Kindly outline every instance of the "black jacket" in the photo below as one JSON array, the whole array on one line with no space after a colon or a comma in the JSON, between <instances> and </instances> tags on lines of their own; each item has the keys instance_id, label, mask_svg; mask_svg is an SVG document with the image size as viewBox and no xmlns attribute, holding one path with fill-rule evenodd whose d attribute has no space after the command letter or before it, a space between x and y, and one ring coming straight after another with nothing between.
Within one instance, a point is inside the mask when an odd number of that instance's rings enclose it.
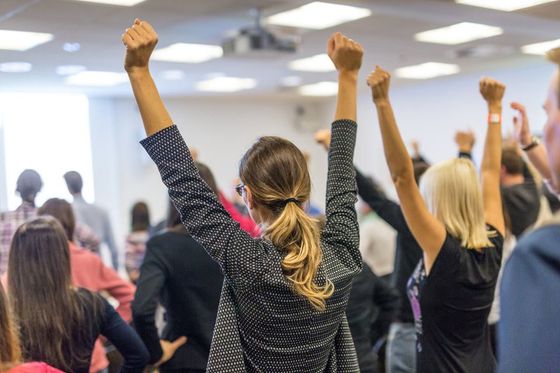
<instances>
[{"instance_id":1,"label":"black jacket","mask_svg":"<svg viewBox=\"0 0 560 373\"><path fill-rule=\"evenodd\" d=\"M156 363L163 356L155 323L155 315L158 303L162 304L166 311L166 325L161 338L172 341L182 336L188 337L187 343L178 350L171 360L162 366L160 370L171 369L175 370L188 369L206 369L223 281L223 276L219 267L196 241L184 230L170 231L154 237L147 244L147 250L138 281L135 299L132 305L134 322L136 329L150 352L150 363Z\"/></svg>"}]
</instances>

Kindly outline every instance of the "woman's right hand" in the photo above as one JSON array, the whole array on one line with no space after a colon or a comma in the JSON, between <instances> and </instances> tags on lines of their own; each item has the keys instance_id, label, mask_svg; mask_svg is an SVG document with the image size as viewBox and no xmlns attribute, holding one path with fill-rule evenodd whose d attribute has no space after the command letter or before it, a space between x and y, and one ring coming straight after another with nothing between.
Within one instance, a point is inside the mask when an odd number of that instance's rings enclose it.
<instances>
[{"instance_id":1,"label":"woman's right hand","mask_svg":"<svg viewBox=\"0 0 560 373\"><path fill-rule=\"evenodd\" d=\"M134 24L129 28L127 28L122 36L122 40L126 48L126 53L124 67L129 74L136 70L147 70L150 58L151 55L158 41L158 35L148 22L135 19Z\"/></svg>"},{"instance_id":2,"label":"woman's right hand","mask_svg":"<svg viewBox=\"0 0 560 373\"><path fill-rule=\"evenodd\" d=\"M157 362L155 366L159 366L165 363L171 359L179 348L187 342L187 338L184 336L178 338L172 342L165 340L160 340L161 349L163 353L161 359Z\"/></svg>"},{"instance_id":3,"label":"woman's right hand","mask_svg":"<svg viewBox=\"0 0 560 373\"><path fill-rule=\"evenodd\" d=\"M338 72L358 72L362 64L363 50L362 46L358 43L338 32L332 35L328 42L327 51L330 58L333 62Z\"/></svg>"},{"instance_id":4,"label":"woman's right hand","mask_svg":"<svg viewBox=\"0 0 560 373\"><path fill-rule=\"evenodd\" d=\"M371 88L372 94L373 99L375 103L388 99L388 96L390 84L390 79L391 77L389 73L381 68L380 66L376 66L376 68L369 76L367 80L367 85Z\"/></svg>"}]
</instances>

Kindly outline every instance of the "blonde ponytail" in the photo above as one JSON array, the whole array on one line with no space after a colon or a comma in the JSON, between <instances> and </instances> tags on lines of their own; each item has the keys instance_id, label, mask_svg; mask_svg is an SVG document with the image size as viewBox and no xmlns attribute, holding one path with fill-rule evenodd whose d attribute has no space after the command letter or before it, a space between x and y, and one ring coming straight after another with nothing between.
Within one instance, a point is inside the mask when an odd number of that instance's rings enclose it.
<instances>
[{"instance_id":1,"label":"blonde ponytail","mask_svg":"<svg viewBox=\"0 0 560 373\"><path fill-rule=\"evenodd\" d=\"M334 286L328 278L324 285L318 285L315 281L319 266L322 260L322 250L320 246L320 234L318 221L308 216L300 206L293 202L286 204L279 216L265 231L265 235L275 246L284 250L286 255L282 263L282 268L287 278L291 282L296 293L306 298L314 309L324 312L326 305L326 300L334 293Z\"/></svg>"}]
</instances>

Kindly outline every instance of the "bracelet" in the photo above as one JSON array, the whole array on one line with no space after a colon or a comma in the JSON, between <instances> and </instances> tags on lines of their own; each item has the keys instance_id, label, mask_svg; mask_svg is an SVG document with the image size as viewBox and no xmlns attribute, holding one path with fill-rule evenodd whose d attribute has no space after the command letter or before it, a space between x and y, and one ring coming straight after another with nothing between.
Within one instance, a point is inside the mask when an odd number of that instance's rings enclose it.
<instances>
[{"instance_id":1,"label":"bracelet","mask_svg":"<svg viewBox=\"0 0 560 373\"><path fill-rule=\"evenodd\" d=\"M540 144L540 140L535 136L533 136L532 139L531 143L525 146L522 146L522 150L526 152L534 148Z\"/></svg>"},{"instance_id":2,"label":"bracelet","mask_svg":"<svg viewBox=\"0 0 560 373\"><path fill-rule=\"evenodd\" d=\"M502 118L500 114L496 113L490 113L488 117L488 123L491 124L501 124L502 120Z\"/></svg>"}]
</instances>

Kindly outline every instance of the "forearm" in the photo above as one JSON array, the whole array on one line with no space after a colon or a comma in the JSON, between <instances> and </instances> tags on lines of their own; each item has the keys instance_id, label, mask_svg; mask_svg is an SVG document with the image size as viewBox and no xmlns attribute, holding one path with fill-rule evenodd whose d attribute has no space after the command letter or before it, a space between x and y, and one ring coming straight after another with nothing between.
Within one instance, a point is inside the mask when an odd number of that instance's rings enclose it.
<instances>
[{"instance_id":1,"label":"forearm","mask_svg":"<svg viewBox=\"0 0 560 373\"><path fill-rule=\"evenodd\" d=\"M348 119L354 121L357 119L357 87L358 71L341 71L339 74L339 80L337 101L335 117L335 120Z\"/></svg>"},{"instance_id":2,"label":"forearm","mask_svg":"<svg viewBox=\"0 0 560 373\"><path fill-rule=\"evenodd\" d=\"M134 95L139 108L144 125L146 133L149 136L171 126L173 122L162 101L156 86L148 69L137 69L128 73Z\"/></svg>"},{"instance_id":3,"label":"forearm","mask_svg":"<svg viewBox=\"0 0 560 373\"><path fill-rule=\"evenodd\" d=\"M544 179L550 180L552 176L549 165L545 147L541 144L540 144L525 153L531 163L537 170L541 174Z\"/></svg>"},{"instance_id":4,"label":"forearm","mask_svg":"<svg viewBox=\"0 0 560 373\"><path fill-rule=\"evenodd\" d=\"M502 136L501 123L488 123L485 145L481 168L482 174L488 174L499 175L501 164L502 140ZM501 104L491 104L488 108L489 116L496 114L501 116L502 110Z\"/></svg>"},{"instance_id":5,"label":"forearm","mask_svg":"<svg viewBox=\"0 0 560 373\"><path fill-rule=\"evenodd\" d=\"M392 107L388 99L383 100L379 100L375 102L377 110L379 123L383 142L385 157L392 177L394 181L404 178L413 178L413 169L411 160L397 126Z\"/></svg>"}]
</instances>

